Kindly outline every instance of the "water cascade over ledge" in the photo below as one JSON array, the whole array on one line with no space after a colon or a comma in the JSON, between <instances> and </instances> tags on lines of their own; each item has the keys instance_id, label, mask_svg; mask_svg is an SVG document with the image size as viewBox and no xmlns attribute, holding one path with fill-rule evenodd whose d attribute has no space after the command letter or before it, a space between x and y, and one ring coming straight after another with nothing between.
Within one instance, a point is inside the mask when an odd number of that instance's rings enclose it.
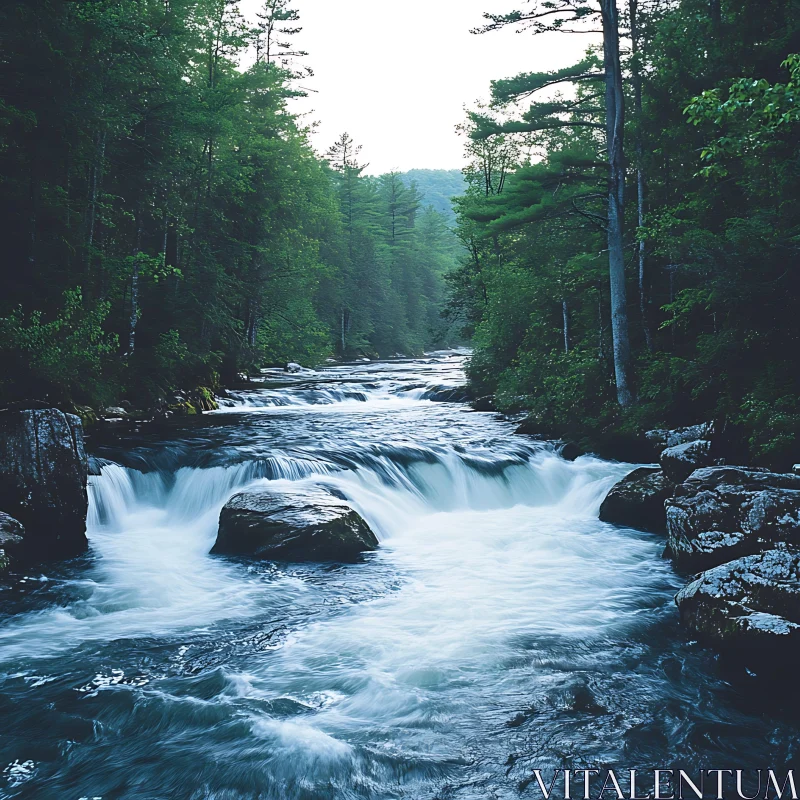
<instances>
[{"instance_id":1,"label":"water cascade over ledge","mask_svg":"<svg viewBox=\"0 0 800 800\"><path fill-rule=\"evenodd\" d=\"M546 444L511 436L511 424L453 403L432 402L426 394L462 382L460 354L440 354L421 361L345 365L230 394L221 410L168 432L144 432L96 454L99 474L90 479L89 557L27 578L10 614L0 621L0 689L10 717L26 734L0 740L0 797L340 798L515 798L534 768L553 770L568 756L583 764L662 765L701 754L711 767L732 755L720 731L749 730L739 754L752 762L791 747L793 723L770 723L741 705L713 672L709 656L678 636L672 596L681 582L661 555L662 538L601 523L597 511L609 488L632 468L586 456L568 463ZM355 565L276 564L210 556L221 506L238 490L258 485L332 488L368 520L381 546Z\"/></svg>"}]
</instances>

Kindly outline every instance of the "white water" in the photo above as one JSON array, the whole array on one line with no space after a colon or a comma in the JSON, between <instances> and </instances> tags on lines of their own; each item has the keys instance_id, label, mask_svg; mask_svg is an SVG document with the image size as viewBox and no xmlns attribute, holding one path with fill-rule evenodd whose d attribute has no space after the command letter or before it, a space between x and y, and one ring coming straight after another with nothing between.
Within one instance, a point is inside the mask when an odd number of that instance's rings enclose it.
<instances>
[{"instance_id":1,"label":"white water","mask_svg":"<svg viewBox=\"0 0 800 800\"><path fill-rule=\"evenodd\" d=\"M170 476L107 465L90 482L89 538L97 562L82 583L85 597L71 606L35 615L1 631L5 659L22 651L48 655L86 640L165 634L173 630L251 616L289 594L304 592L303 582L288 576L269 583L250 577L244 568L207 555L214 542L220 508L233 493L250 484L267 481L279 489L285 480L324 484L339 489L370 524L382 544L379 558L408 581L403 590L356 614L334 638L352 633L352 625L372 625L380 632L381 646L391 649L400 661L428 652L438 661L455 648L493 647L509 625L528 630L603 634L600 626L620 621L598 598L598 591L617 598L628 593L628 570L638 569L643 555L653 555L653 546L595 521L604 493L629 469L586 457L572 464L545 450L491 474L472 468L453 450L437 457L435 462L398 466L388 455L355 470L335 471L327 464L273 456L267 470L280 478L270 481L262 477L266 470L261 462L203 469L185 468ZM418 653L392 647L392 635L402 644L413 634ZM569 592L558 592L558 585L571 587Z\"/></svg>"},{"instance_id":2,"label":"white water","mask_svg":"<svg viewBox=\"0 0 800 800\"><path fill-rule=\"evenodd\" d=\"M269 787L263 797L399 796L385 787L426 785L460 762L471 738L483 736L497 712L504 718L525 701L520 688L547 664L563 659L607 659L608 644L648 624L654 596L666 602L674 583L655 538L600 523L596 517L605 492L631 468L586 456L570 463L548 450L504 438L487 446L469 443L465 431L481 440L498 432L490 418L402 395L402 387L381 385L364 402L345 395L324 405L324 431L336 425L342 441L315 454L291 448L297 420L309 420L316 404L304 400L286 414L286 405L246 401L264 415L238 414L255 425L243 451L251 452L260 435L280 435L283 449L272 448L260 458L232 465L145 473L108 463L90 483L91 568L69 581L71 599L63 605L21 615L0 628L0 662L12 664L67 657L82 665L79 647L89 647L83 682L99 692L135 692L136 702L172 721L180 708L190 719L204 707L214 719L199 726L236 742L234 751L215 752L213 738L197 758L209 763L242 758L241 745L258 754L256 770ZM268 482L278 489L286 483L327 485L345 496L374 529L381 546L362 563L343 568L279 567L270 569L211 556L220 508L233 493L253 483ZM264 631L281 622L286 634L267 650L225 657L222 688L211 699L190 697L144 677L126 686L114 662L138 639L158 637L184 652L184 642L256 625ZM291 713L276 712L275 703L292 703ZM238 420L230 408L213 419ZM256 797L242 790L224 797ZM439 441L426 439L435 428ZM359 442L369 429L372 441Z\"/></svg>"}]
</instances>

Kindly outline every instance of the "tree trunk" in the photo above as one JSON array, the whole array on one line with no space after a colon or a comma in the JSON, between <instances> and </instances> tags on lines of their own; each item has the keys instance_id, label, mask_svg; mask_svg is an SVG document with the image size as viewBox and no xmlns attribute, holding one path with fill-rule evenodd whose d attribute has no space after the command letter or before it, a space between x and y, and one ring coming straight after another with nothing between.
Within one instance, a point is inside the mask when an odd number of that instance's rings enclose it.
<instances>
[{"instance_id":1,"label":"tree trunk","mask_svg":"<svg viewBox=\"0 0 800 800\"><path fill-rule=\"evenodd\" d=\"M87 260L87 269L91 256L91 250L94 243L97 211L98 193L101 185L102 175L102 167L105 156L106 138L106 132L104 130L98 133L94 161L92 167L91 191L89 213L87 244L87 248L89 252Z\"/></svg>"},{"instance_id":2,"label":"tree trunk","mask_svg":"<svg viewBox=\"0 0 800 800\"><path fill-rule=\"evenodd\" d=\"M603 21L607 142L609 166L608 242L612 328L615 376L618 402L624 408L634 403L630 380L631 357L627 305L623 235L624 215L624 101L619 50L619 26L616 0L600 0Z\"/></svg>"},{"instance_id":3,"label":"tree trunk","mask_svg":"<svg viewBox=\"0 0 800 800\"><path fill-rule=\"evenodd\" d=\"M646 248L644 239L640 238L638 244L638 279L641 322L647 347L650 352L654 351L653 337L648 318L648 301L646 281ZM638 205L638 224L640 228L644 225L644 203L645 183L643 171L640 167L637 171Z\"/></svg>"},{"instance_id":4,"label":"tree trunk","mask_svg":"<svg viewBox=\"0 0 800 800\"><path fill-rule=\"evenodd\" d=\"M566 298L562 298L563 333L564 347L565 354L569 354L569 325L568 304Z\"/></svg>"},{"instance_id":5,"label":"tree trunk","mask_svg":"<svg viewBox=\"0 0 800 800\"><path fill-rule=\"evenodd\" d=\"M638 0L629 0L630 29L632 46L632 73L636 122L637 195L637 220L640 230L645 224L645 198L646 186L643 160L644 150L643 145L642 122L643 118L642 107L643 86L641 65L639 58ZM652 336L647 313L648 302L646 284L646 248L644 239L640 237L638 243L638 282L641 322L647 348L651 353L654 349Z\"/></svg>"},{"instance_id":6,"label":"tree trunk","mask_svg":"<svg viewBox=\"0 0 800 800\"><path fill-rule=\"evenodd\" d=\"M135 250L133 265L133 270L131 284L131 311L129 329L128 356L132 356L135 348L135 337L138 318L139 273L140 269L141 241L142 230L141 213L137 214L137 228Z\"/></svg>"},{"instance_id":7,"label":"tree trunk","mask_svg":"<svg viewBox=\"0 0 800 800\"><path fill-rule=\"evenodd\" d=\"M721 0L710 0L710 13L713 27L716 37L721 33L722 21Z\"/></svg>"}]
</instances>

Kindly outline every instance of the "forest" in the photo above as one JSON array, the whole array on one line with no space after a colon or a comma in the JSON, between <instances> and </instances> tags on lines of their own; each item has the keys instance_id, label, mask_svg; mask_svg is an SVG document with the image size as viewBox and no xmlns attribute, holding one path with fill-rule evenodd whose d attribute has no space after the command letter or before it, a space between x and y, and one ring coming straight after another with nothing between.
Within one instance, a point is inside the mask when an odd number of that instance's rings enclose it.
<instances>
[{"instance_id":1,"label":"forest","mask_svg":"<svg viewBox=\"0 0 800 800\"><path fill-rule=\"evenodd\" d=\"M800 0L6 0L0 14L0 800L343 800L653 798L795 798L800 745L800 422ZM328 121L314 119L315 91Z\"/></svg>"},{"instance_id":2,"label":"forest","mask_svg":"<svg viewBox=\"0 0 800 800\"><path fill-rule=\"evenodd\" d=\"M468 191L459 203L459 232L470 254L451 278L450 314L462 320L476 347L469 374L478 394L494 396L499 410L530 412L527 429L547 435L582 434L597 443L613 432L632 432L654 426L714 421L735 459L784 468L795 462L800 424L800 319L796 312L800 292L798 190L799 167L800 5L796 0L630 0L625 2L559 0L528 4L509 14L487 14L481 34L511 26L525 35L595 36L603 42L578 63L556 71L497 77L491 86L492 103L473 112L464 126L469 139Z\"/></svg>"},{"instance_id":3,"label":"forest","mask_svg":"<svg viewBox=\"0 0 800 800\"><path fill-rule=\"evenodd\" d=\"M258 367L295 361L314 366L326 357L417 355L427 346L448 343L448 323L440 317L445 274L455 266L460 247L447 219L423 199L413 180L395 173L368 177L352 138L344 133L322 157L312 150L305 125L288 107L307 71L294 44L300 14L285 0L267 0L253 26L230 0L105 0L89 2L35 1L4 4L0 10L2 98L0 102L0 156L4 289L0 302L0 395L7 400L37 398L64 405L104 406L126 398L137 408L149 408L175 388L216 387Z\"/></svg>"},{"instance_id":4,"label":"forest","mask_svg":"<svg viewBox=\"0 0 800 800\"><path fill-rule=\"evenodd\" d=\"M798 0L553 0L498 14L487 11L477 36L510 27L523 33L520 46L531 46L537 35L583 36L588 48L580 63L546 72L496 77L488 104L474 107L461 127L468 163L463 171L425 170L370 176L352 137L344 133L321 155L310 146L308 125L290 110L308 71L294 41L300 14L287 0L267 0L254 25L231 0L34 0L2 6L3 54L0 58L0 171L5 280L0 305L0 396L102 406L124 397L144 408L177 387L225 385L242 372L292 361L313 365L325 359L421 354L425 348L471 343L470 391L502 412L528 415L528 429L543 435L582 437L591 444L651 427L713 420L738 458L777 467L791 462L800 430L800 347L797 196L800 39ZM458 193L456 222L448 199Z\"/></svg>"}]
</instances>

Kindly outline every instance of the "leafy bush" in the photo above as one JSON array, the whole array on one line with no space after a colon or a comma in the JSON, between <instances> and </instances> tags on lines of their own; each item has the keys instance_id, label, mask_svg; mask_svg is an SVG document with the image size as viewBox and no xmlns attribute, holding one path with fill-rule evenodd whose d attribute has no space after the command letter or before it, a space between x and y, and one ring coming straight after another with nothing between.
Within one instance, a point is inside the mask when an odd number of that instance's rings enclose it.
<instances>
[{"instance_id":1,"label":"leafy bush","mask_svg":"<svg viewBox=\"0 0 800 800\"><path fill-rule=\"evenodd\" d=\"M0 380L0 395L6 399L45 398L55 403L65 403L70 401L95 403L105 401L110 388L102 375L104 367L117 348L117 338L104 330L103 324L109 312L109 303L99 302L93 308L85 305L80 287L65 292L63 308L54 319L47 321L40 310L26 315L21 307L0 320L0 365L2 369Z\"/></svg>"}]
</instances>

